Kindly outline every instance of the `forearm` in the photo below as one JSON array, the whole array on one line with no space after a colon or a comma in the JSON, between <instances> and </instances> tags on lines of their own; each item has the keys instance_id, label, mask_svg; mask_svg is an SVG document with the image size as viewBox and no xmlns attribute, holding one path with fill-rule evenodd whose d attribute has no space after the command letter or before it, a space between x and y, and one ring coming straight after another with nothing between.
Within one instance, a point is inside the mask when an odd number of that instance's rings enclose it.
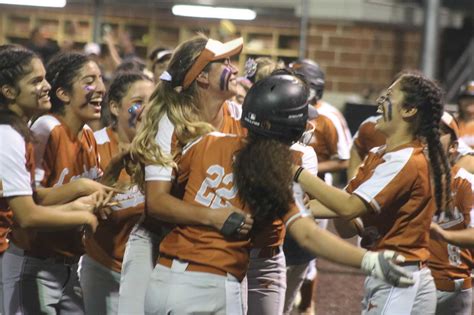
<instances>
[{"instance_id":1,"label":"forearm","mask_svg":"<svg viewBox=\"0 0 474 315\"><path fill-rule=\"evenodd\" d=\"M359 216L367 211L367 207L361 199L342 190L328 185L318 177L313 176L308 172L304 170L299 176L298 181L304 190L314 197L325 206L333 211L345 219L350 219Z\"/></svg>"},{"instance_id":2,"label":"forearm","mask_svg":"<svg viewBox=\"0 0 474 315\"><path fill-rule=\"evenodd\" d=\"M36 193L35 200L37 204L45 206L54 205L64 204L76 199L86 194L83 189L81 180L76 180L78 181L71 182L64 185L60 186L45 188L37 188Z\"/></svg>"},{"instance_id":3,"label":"forearm","mask_svg":"<svg viewBox=\"0 0 474 315\"><path fill-rule=\"evenodd\" d=\"M463 168L472 174L474 173L474 156L470 155L464 155L466 156L462 156L456 163L456 165Z\"/></svg>"},{"instance_id":4,"label":"forearm","mask_svg":"<svg viewBox=\"0 0 474 315\"><path fill-rule=\"evenodd\" d=\"M334 219L333 221L336 231L339 235L340 237L345 238L350 238L355 236L359 233L355 225L352 220L348 221L343 219Z\"/></svg>"},{"instance_id":5,"label":"forearm","mask_svg":"<svg viewBox=\"0 0 474 315\"><path fill-rule=\"evenodd\" d=\"M354 177L359 167L362 162L362 160L354 145L353 145L351 149L349 163L347 170L347 178L350 179Z\"/></svg>"},{"instance_id":6,"label":"forearm","mask_svg":"<svg viewBox=\"0 0 474 315\"><path fill-rule=\"evenodd\" d=\"M467 228L469 229L458 230L452 231L454 230L444 230L442 236L445 241L451 244L461 247L474 247L474 228Z\"/></svg>"},{"instance_id":7,"label":"forearm","mask_svg":"<svg viewBox=\"0 0 474 315\"><path fill-rule=\"evenodd\" d=\"M192 205L167 193L160 193L155 195L147 196L146 206L148 215L149 214L153 217L163 221L177 224L194 225L204 225L208 226L212 224L211 218L215 210L201 206Z\"/></svg>"},{"instance_id":8,"label":"forearm","mask_svg":"<svg viewBox=\"0 0 474 315\"><path fill-rule=\"evenodd\" d=\"M335 172L347 169L349 165L349 161L347 160L340 160L336 159L334 160L330 160L318 163L318 172L320 173Z\"/></svg>"},{"instance_id":9,"label":"forearm","mask_svg":"<svg viewBox=\"0 0 474 315\"><path fill-rule=\"evenodd\" d=\"M314 218L319 219L327 219L338 218L339 216L338 214L325 206L317 201L316 199L312 200L311 200L309 205L310 207L311 212Z\"/></svg>"},{"instance_id":10,"label":"forearm","mask_svg":"<svg viewBox=\"0 0 474 315\"><path fill-rule=\"evenodd\" d=\"M290 227L288 231L301 247L313 254L331 261L356 268L360 268L361 266L362 259L366 251L364 249L358 248L346 242L329 232L320 228L309 218L302 218L293 223Z\"/></svg>"}]
</instances>

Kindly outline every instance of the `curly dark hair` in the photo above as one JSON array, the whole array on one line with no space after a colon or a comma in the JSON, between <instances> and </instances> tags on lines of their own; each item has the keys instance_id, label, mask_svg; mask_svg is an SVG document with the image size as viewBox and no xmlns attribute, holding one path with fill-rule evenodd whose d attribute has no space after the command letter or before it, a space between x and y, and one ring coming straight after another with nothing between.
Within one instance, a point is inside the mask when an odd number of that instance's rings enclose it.
<instances>
[{"instance_id":1,"label":"curly dark hair","mask_svg":"<svg viewBox=\"0 0 474 315\"><path fill-rule=\"evenodd\" d=\"M292 165L291 153L288 145L277 140L258 136L250 133L247 138L247 143L242 149L237 152L234 159L233 168L234 180L239 192L239 197L251 210L254 221L253 230L258 231L262 228L288 212L290 205L293 201L291 164Z\"/></svg>"},{"instance_id":2,"label":"curly dark hair","mask_svg":"<svg viewBox=\"0 0 474 315\"><path fill-rule=\"evenodd\" d=\"M450 212L452 207L451 188L450 190L451 176L449 162L440 142L440 125L443 112L443 93L441 88L433 81L417 73L406 73L401 75L399 79L400 89L404 95L404 106L416 107L418 111L415 134L422 137L427 142L429 161L434 180L435 188L435 198L438 211L443 211Z\"/></svg>"},{"instance_id":3,"label":"curly dark hair","mask_svg":"<svg viewBox=\"0 0 474 315\"><path fill-rule=\"evenodd\" d=\"M75 52L69 52L56 55L48 62L46 69L47 69L46 78L51 85L50 96L52 106L51 111L53 113L63 113L64 109L64 103L57 97L56 92L58 88L62 88L68 92L72 91L72 86L81 69L86 63L90 61L89 57L84 54Z\"/></svg>"},{"instance_id":4,"label":"curly dark hair","mask_svg":"<svg viewBox=\"0 0 474 315\"><path fill-rule=\"evenodd\" d=\"M35 58L39 58L35 53L30 50L14 45L2 45L0 48L0 86L9 85L16 88L19 93L18 81L31 71L30 63ZM22 119L7 107L12 102L1 93L0 94L0 124L7 124L19 132L25 139L27 141L31 141L31 134L28 127Z\"/></svg>"}]
</instances>

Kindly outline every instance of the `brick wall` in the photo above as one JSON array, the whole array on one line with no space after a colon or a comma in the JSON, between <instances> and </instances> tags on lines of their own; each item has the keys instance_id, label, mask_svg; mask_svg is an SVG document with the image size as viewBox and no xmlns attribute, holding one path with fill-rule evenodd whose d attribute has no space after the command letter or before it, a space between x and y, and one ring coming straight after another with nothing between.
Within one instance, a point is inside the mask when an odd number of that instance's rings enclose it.
<instances>
[{"instance_id":1,"label":"brick wall","mask_svg":"<svg viewBox=\"0 0 474 315\"><path fill-rule=\"evenodd\" d=\"M318 62L326 73L326 90L335 93L354 93L361 94L364 90L371 89L376 93L390 83L396 73L404 69L417 69L421 46L421 30L414 28L404 28L395 26L385 25L339 22L311 22L309 26L308 35L307 57L313 59Z\"/></svg>"}]
</instances>

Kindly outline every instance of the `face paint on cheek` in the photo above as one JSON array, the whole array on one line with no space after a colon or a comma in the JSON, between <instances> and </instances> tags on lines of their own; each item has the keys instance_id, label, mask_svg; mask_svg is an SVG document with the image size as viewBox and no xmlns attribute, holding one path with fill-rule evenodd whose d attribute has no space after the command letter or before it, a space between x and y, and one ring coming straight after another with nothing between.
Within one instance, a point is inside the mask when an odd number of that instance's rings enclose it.
<instances>
[{"instance_id":1,"label":"face paint on cheek","mask_svg":"<svg viewBox=\"0 0 474 315\"><path fill-rule=\"evenodd\" d=\"M223 91L227 91L229 88L229 83L230 77L232 73L230 69L226 67L222 72L220 78L220 90Z\"/></svg>"},{"instance_id":2,"label":"face paint on cheek","mask_svg":"<svg viewBox=\"0 0 474 315\"><path fill-rule=\"evenodd\" d=\"M388 110L388 120L391 121L392 119L392 103L390 99L391 98L387 98Z\"/></svg>"},{"instance_id":3,"label":"face paint on cheek","mask_svg":"<svg viewBox=\"0 0 474 315\"><path fill-rule=\"evenodd\" d=\"M91 85L86 85L84 88L84 89L86 92L85 98L86 100L81 106L81 108L87 106L91 100L95 90L95 87Z\"/></svg>"},{"instance_id":4,"label":"face paint on cheek","mask_svg":"<svg viewBox=\"0 0 474 315\"><path fill-rule=\"evenodd\" d=\"M128 123L130 128L134 128L136 127L137 119L138 115L141 113L141 109L142 107L140 104L136 103L135 102L128 110L129 116Z\"/></svg>"}]
</instances>

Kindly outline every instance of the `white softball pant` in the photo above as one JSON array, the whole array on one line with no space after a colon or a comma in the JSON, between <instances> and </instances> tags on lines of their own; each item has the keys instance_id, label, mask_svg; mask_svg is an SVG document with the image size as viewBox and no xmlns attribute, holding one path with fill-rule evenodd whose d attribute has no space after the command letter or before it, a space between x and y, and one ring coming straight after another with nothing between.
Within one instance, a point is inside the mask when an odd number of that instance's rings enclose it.
<instances>
[{"instance_id":1,"label":"white softball pant","mask_svg":"<svg viewBox=\"0 0 474 315\"><path fill-rule=\"evenodd\" d=\"M118 312L118 302L120 282L120 273L112 270L104 266L87 255L83 255L79 264L79 278L83 293L84 305L86 314L91 314L116 315Z\"/></svg>"},{"instance_id":2,"label":"white softball pant","mask_svg":"<svg viewBox=\"0 0 474 315\"><path fill-rule=\"evenodd\" d=\"M69 265L54 263L47 259L40 259L25 255L23 250L10 243L9 249L3 254L2 271L4 309L6 314L30 314L34 315L41 314L67 315L76 314L84 314L84 310L82 296L82 291L79 282L77 272L77 264Z\"/></svg>"},{"instance_id":3,"label":"white softball pant","mask_svg":"<svg viewBox=\"0 0 474 315\"><path fill-rule=\"evenodd\" d=\"M126 245L122 266L119 295L118 314L125 315L144 315L144 310L145 296L149 280L156 262L156 254L153 250L155 241L156 241L153 233L143 228L138 222L133 229Z\"/></svg>"},{"instance_id":4,"label":"white softball pant","mask_svg":"<svg viewBox=\"0 0 474 315\"><path fill-rule=\"evenodd\" d=\"M392 286L381 280L371 276L366 278L364 286L364 297L362 303L362 315L373 315L377 314L390 315L399 315L403 314L420 315L434 315L436 310L436 289L430 269L425 267L420 270L417 266L405 266L404 268L413 273L413 278L416 282L413 286L406 288L399 288Z\"/></svg>"},{"instance_id":5,"label":"white softball pant","mask_svg":"<svg viewBox=\"0 0 474 315\"><path fill-rule=\"evenodd\" d=\"M148 285L145 301L145 314L164 315L174 314L185 315L190 314L211 315L243 315L242 299L241 294L241 283L232 275L223 276L210 273L186 271L188 263L174 259L171 268L166 267L159 264L155 267Z\"/></svg>"},{"instance_id":6,"label":"white softball pant","mask_svg":"<svg viewBox=\"0 0 474 315\"><path fill-rule=\"evenodd\" d=\"M472 315L472 288L451 292L437 290L437 300L436 315Z\"/></svg>"}]
</instances>

